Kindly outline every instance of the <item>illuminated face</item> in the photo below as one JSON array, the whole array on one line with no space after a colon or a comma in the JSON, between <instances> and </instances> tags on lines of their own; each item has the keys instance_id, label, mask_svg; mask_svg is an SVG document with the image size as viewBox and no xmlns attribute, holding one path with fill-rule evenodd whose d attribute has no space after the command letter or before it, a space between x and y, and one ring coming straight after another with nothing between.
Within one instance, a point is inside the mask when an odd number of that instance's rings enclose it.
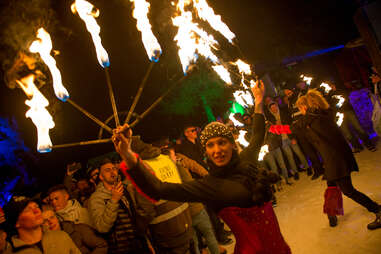
<instances>
[{"instance_id":1,"label":"illuminated face","mask_svg":"<svg viewBox=\"0 0 381 254\"><path fill-rule=\"evenodd\" d=\"M187 127L189 128L185 129L184 134L187 138L193 140L197 138L197 128L195 127Z\"/></svg>"},{"instance_id":2,"label":"illuminated face","mask_svg":"<svg viewBox=\"0 0 381 254\"><path fill-rule=\"evenodd\" d=\"M285 88L284 92L287 97L291 97L293 94L292 90L286 89Z\"/></svg>"},{"instance_id":3,"label":"illuminated face","mask_svg":"<svg viewBox=\"0 0 381 254\"><path fill-rule=\"evenodd\" d=\"M53 192L49 195L50 201L51 204L56 212L61 210L65 208L67 206L69 198L69 196L65 191L61 190L56 190L58 191Z\"/></svg>"},{"instance_id":4,"label":"illuminated face","mask_svg":"<svg viewBox=\"0 0 381 254\"><path fill-rule=\"evenodd\" d=\"M275 114L278 113L278 106L276 104L272 104L270 107L270 111Z\"/></svg>"},{"instance_id":5,"label":"illuminated face","mask_svg":"<svg viewBox=\"0 0 381 254\"><path fill-rule=\"evenodd\" d=\"M43 221L43 225L50 230L61 230L59 222L53 210L48 210L43 212L42 213Z\"/></svg>"},{"instance_id":6,"label":"illuminated face","mask_svg":"<svg viewBox=\"0 0 381 254\"><path fill-rule=\"evenodd\" d=\"M112 185L117 181L118 173L118 169L114 164L110 163L104 163L100 168L100 173L99 177L101 181L110 185Z\"/></svg>"},{"instance_id":7,"label":"illuminated face","mask_svg":"<svg viewBox=\"0 0 381 254\"><path fill-rule=\"evenodd\" d=\"M221 137L216 137L208 140L206 144L206 153L208 157L215 165L219 167L227 165L230 161L232 157L234 146L227 138Z\"/></svg>"},{"instance_id":8,"label":"illuminated face","mask_svg":"<svg viewBox=\"0 0 381 254\"><path fill-rule=\"evenodd\" d=\"M41 211L37 203L33 202L29 202L29 203L25 208L20 214L16 223L16 228L20 228L28 230L34 229L42 225L43 221Z\"/></svg>"},{"instance_id":9,"label":"illuminated face","mask_svg":"<svg viewBox=\"0 0 381 254\"><path fill-rule=\"evenodd\" d=\"M87 180L83 179L79 180L77 183L77 187L79 191L83 191L88 188L89 188L89 184Z\"/></svg>"}]
</instances>

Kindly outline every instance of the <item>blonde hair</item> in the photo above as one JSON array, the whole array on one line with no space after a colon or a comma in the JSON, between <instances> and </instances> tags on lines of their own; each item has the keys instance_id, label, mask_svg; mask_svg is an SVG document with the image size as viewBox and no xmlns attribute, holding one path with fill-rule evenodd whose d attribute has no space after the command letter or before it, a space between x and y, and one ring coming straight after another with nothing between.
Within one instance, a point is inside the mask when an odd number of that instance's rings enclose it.
<instances>
[{"instance_id":1,"label":"blonde hair","mask_svg":"<svg viewBox=\"0 0 381 254\"><path fill-rule=\"evenodd\" d=\"M328 103L321 93L315 89L311 89L313 90L309 90L305 96L301 96L297 101L296 104L298 107L301 106L305 106L310 109L314 110L318 110L322 109L325 110L329 108L329 104Z\"/></svg>"},{"instance_id":2,"label":"blonde hair","mask_svg":"<svg viewBox=\"0 0 381 254\"><path fill-rule=\"evenodd\" d=\"M306 96L305 95L300 97L299 97L297 101L296 102L296 106L299 108L303 106L307 108L308 108L308 104Z\"/></svg>"}]
</instances>

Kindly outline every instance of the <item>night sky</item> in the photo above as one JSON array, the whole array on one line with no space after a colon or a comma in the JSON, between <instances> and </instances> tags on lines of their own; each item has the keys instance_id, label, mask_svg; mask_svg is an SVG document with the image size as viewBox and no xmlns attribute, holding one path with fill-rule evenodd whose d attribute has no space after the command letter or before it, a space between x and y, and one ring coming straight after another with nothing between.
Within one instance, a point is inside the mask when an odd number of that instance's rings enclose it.
<instances>
[{"instance_id":1,"label":"night sky","mask_svg":"<svg viewBox=\"0 0 381 254\"><path fill-rule=\"evenodd\" d=\"M285 58L304 54L311 51L344 44L359 36L352 19L357 6L356 1L344 0L333 1L329 0L273 0L269 1L249 0L234 1L228 0L209 0L208 3L236 35L244 60L253 65L276 66ZM104 120L113 114L109 100L104 71L98 64L90 36L79 17L71 13L70 8L71 1L55 0L48 17L52 17L47 28L53 40L53 48L60 51L60 55L55 57L63 78L64 85L68 89L72 99L100 119ZM111 63L110 72L118 109L123 112L129 109L138 87L149 65L149 61L143 46L140 35L135 26L136 22L131 13L132 5L128 0L91 0L93 4L100 9L100 16L97 20L101 28L101 36L103 44L109 55ZM26 97L20 89L9 89L2 80L0 117L14 118L17 122L20 134L26 145L36 154L39 169L32 173L51 182L59 182L66 164L73 161L84 161L88 158L113 150L112 144L108 144L58 149L46 154L35 153L36 142L36 130L31 120L25 118L25 113L28 108L24 103ZM152 0L150 13L154 32L162 46L163 54L159 63L155 64L141 99L137 105L136 112L141 113L170 85L171 80L179 79L183 74L177 54L177 48L173 38L177 30L171 23L170 16L172 15L170 1ZM60 144L97 139L99 127L80 113L70 105L59 101L50 96L54 111L53 117L56 125L50 133L53 144ZM134 133L141 134L144 140L150 140L164 135L177 134L185 118L166 115L159 106L137 126ZM4 32L10 23L21 19L17 12L7 10L7 4L2 1L3 13L0 26ZM241 57L239 51L230 45L221 36L215 35L221 43L221 50L233 58ZM9 60L14 54L3 32L0 43L7 48L1 54L2 62ZM193 116L193 122L200 123L205 121L205 114L201 112ZM41 90L45 94L54 94L49 84ZM25 24L25 30L33 29L35 23ZM50 2L32 0L31 2Z\"/></svg>"}]
</instances>

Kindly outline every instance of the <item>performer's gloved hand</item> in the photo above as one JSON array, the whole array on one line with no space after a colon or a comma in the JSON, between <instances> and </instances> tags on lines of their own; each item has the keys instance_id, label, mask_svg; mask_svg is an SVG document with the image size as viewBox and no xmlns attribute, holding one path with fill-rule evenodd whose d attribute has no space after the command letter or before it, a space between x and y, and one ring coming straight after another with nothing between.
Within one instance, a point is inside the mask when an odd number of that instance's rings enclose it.
<instances>
[{"instance_id":1,"label":"performer's gloved hand","mask_svg":"<svg viewBox=\"0 0 381 254\"><path fill-rule=\"evenodd\" d=\"M134 152L131 149L132 134L132 130L127 123L122 126L119 126L115 129L113 131L112 141L113 141L116 152L118 152L128 168L132 168L138 163L138 159Z\"/></svg>"}]
</instances>

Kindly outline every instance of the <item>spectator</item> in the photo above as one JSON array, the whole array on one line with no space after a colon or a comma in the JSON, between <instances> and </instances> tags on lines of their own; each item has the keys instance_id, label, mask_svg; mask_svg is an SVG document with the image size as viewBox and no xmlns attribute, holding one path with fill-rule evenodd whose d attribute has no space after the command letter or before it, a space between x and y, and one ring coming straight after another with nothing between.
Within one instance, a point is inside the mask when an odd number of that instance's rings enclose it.
<instances>
[{"instance_id":1,"label":"spectator","mask_svg":"<svg viewBox=\"0 0 381 254\"><path fill-rule=\"evenodd\" d=\"M286 183L286 184L290 185L292 184L289 179L288 174L288 172L281 148L282 146L282 141L281 136L274 133L268 131L266 136L265 143L268 144L269 149L269 153L265 155L264 160L269 166L271 171L274 173L279 174L278 169L278 164L280 168L281 169L281 173Z\"/></svg>"},{"instance_id":2,"label":"spectator","mask_svg":"<svg viewBox=\"0 0 381 254\"><path fill-rule=\"evenodd\" d=\"M204 160L204 156L202 152L201 151L201 147L199 143L198 138L197 127L193 125L187 125L183 130L184 139L182 143L176 147L176 152L185 155L189 158L193 159L194 160L205 168L207 169L207 166ZM196 178L197 176L192 175Z\"/></svg>"},{"instance_id":3,"label":"spectator","mask_svg":"<svg viewBox=\"0 0 381 254\"><path fill-rule=\"evenodd\" d=\"M295 162L293 151L297 155L303 166L305 170L309 167L309 165L296 140L292 134L291 129L292 120L287 110L279 108L277 103L274 102L269 104L269 108L272 116L268 119L272 125L270 128L270 132L272 127L283 127L278 130L274 130L273 132L281 137L282 149L285 153L288 161L291 168L290 170L296 180L299 178L298 173L298 168Z\"/></svg>"},{"instance_id":4,"label":"spectator","mask_svg":"<svg viewBox=\"0 0 381 254\"><path fill-rule=\"evenodd\" d=\"M8 253L11 251L11 247L9 242L7 241L6 224L5 216L3 211L1 207L0 209L0 254L3 254Z\"/></svg>"},{"instance_id":5,"label":"spectator","mask_svg":"<svg viewBox=\"0 0 381 254\"><path fill-rule=\"evenodd\" d=\"M309 159L311 161L313 172L312 180L316 179L323 174L324 171L322 163L320 159L320 155L311 143L307 139L303 131L292 130L301 148L304 153ZM296 105L296 101L299 97L307 92L304 88L302 92L298 91L294 92L293 90L288 89L284 89L283 91L285 95L284 102L286 103L288 111L292 118L292 122L294 125L301 116L302 116L298 109ZM307 174L310 175L312 174L311 169L307 169ZM303 87L306 88L305 84Z\"/></svg>"},{"instance_id":6,"label":"spectator","mask_svg":"<svg viewBox=\"0 0 381 254\"><path fill-rule=\"evenodd\" d=\"M85 224L75 224L70 221L65 221L59 222L52 207L50 206L43 206L42 216L44 220L44 225L47 230L62 230L68 234L81 252L83 254L107 254L107 248L108 250L107 242L103 239L95 234L94 230L89 226Z\"/></svg>"},{"instance_id":7,"label":"spectator","mask_svg":"<svg viewBox=\"0 0 381 254\"><path fill-rule=\"evenodd\" d=\"M185 253L189 252L192 239L192 230L191 226L192 222L189 209L189 205L188 203L160 200L153 205L155 214L155 218L151 221L149 226L155 245L159 253ZM168 156L161 153L161 149L145 143L138 138L135 138L132 144L133 148L147 164L151 166L157 177L166 182L178 183L182 182L178 169Z\"/></svg>"},{"instance_id":8,"label":"spectator","mask_svg":"<svg viewBox=\"0 0 381 254\"><path fill-rule=\"evenodd\" d=\"M51 187L48 192L51 206L55 209L56 214L60 221L71 221L76 224L83 223L92 226L87 209L82 207L78 201L74 199L70 199L69 193L64 185L61 184Z\"/></svg>"},{"instance_id":9,"label":"spectator","mask_svg":"<svg viewBox=\"0 0 381 254\"><path fill-rule=\"evenodd\" d=\"M145 235L148 223L155 217L151 210L145 209L147 207L151 209L151 203L140 195L136 195L131 188L127 188L119 179L118 169L114 165L107 157L100 164L99 182L95 191L91 196L89 200L89 205L88 209L96 230L100 233L104 234L109 246L109 253L112 254L152 253L150 249Z\"/></svg>"},{"instance_id":10,"label":"spectator","mask_svg":"<svg viewBox=\"0 0 381 254\"><path fill-rule=\"evenodd\" d=\"M335 112L340 112L344 114L344 119L342 124L340 128L348 141L352 146L354 154L361 151L364 149L358 140L357 136L362 140L364 144L367 149L373 152L377 150L377 149L370 139L368 135L365 131L360 124L358 120L355 112L350 102L349 95L346 91L338 91L335 85L331 83L330 86L332 88L327 97L328 102L331 108ZM340 96L345 99L344 103L342 105L338 105L339 99L335 96Z\"/></svg>"},{"instance_id":11,"label":"spectator","mask_svg":"<svg viewBox=\"0 0 381 254\"><path fill-rule=\"evenodd\" d=\"M37 203L28 198L21 196L13 196L10 202L5 206L4 210L7 222L9 225L12 237L11 239L12 253L17 254L79 254L81 253L72 240L64 231L53 231L43 232L42 228L43 220L40 209Z\"/></svg>"}]
</instances>

